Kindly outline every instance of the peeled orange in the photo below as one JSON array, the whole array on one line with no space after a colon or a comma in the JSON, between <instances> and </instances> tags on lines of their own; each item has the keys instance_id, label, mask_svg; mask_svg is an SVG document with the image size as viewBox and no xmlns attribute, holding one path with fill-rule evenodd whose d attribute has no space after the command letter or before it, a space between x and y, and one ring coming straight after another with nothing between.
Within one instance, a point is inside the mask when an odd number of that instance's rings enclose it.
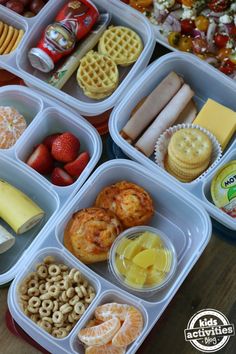
<instances>
[{"instance_id":1,"label":"peeled orange","mask_svg":"<svg viewBox=\"0 0 236 354\"><path fill-rule=\"evenodd\" d=\"M106 321L99 325L91 327L81 329L78 334L80 341L89 346L99 345L103 345L109 343L118 331L120 327L120 320L116 317L114 317L107 321Z\"/></svg>"}]
</instances>

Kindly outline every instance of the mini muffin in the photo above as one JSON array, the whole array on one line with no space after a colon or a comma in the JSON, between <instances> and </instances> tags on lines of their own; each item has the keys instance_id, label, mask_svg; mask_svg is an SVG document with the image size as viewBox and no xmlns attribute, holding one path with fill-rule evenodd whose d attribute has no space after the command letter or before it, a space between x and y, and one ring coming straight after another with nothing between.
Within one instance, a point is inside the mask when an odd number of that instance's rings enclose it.
<instances>
[{"instance_id":1,"label":"mini muffin","mask_svg":"<svg viewBox=\"0 0 236 354\"><path fill-rule=\"evenodd\" d=\"M95 204L98 207L108 209L115 213L121 221L124 227L127 228L147 224L150 220L153 215L154 211L153 202L149 194L141 187L133 183L125 181L122 181L107 187L102 190L97 197Z\"/></svg>"},{"instance_id":2,"label":"mini muffin","mask_svg":"<svg viewBox=\"0 0 236 354\"><path fill-rule=\"evenodd\" d=\"M64 235L64 244L68 250L84 263L88 264L103 261L108 259L109 251L115 239L123 230L122 224L114 213L109 210L106 210L101 208L91 207L92 208L83 209L73 214L73 215L66 227Z\"/></svg>"}]
</instances>

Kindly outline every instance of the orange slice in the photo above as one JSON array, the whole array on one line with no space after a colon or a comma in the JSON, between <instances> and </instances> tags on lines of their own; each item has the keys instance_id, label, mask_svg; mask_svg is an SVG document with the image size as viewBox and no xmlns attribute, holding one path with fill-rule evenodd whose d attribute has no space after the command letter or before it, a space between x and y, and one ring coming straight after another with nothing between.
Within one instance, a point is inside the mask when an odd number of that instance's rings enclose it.
<instances>
[{"instance_id":1,"label":"orange slice","mask_svg":"<svg viewBox=\"0 0 236 354\"><path fill-rule=\"evenodd\" d=\"M109 343L118 331L120 327L120 320L116 317L113 318L99 325L91 327L81 329L78 334L78 339L79 337L80 341L89 346L94 346L103 345Z\"/></svg>"},{"instance_id":2,"label":"orange slice","mask_svg":"<svg viewBox=\"0 0 236 354\"><path fill-rule=\"evenodd\" d=\"M125 304L111 303L107 303L96 308L95 313L95 317L100 320L102 321L106 321L114 317L118 317L121 321L124 321L126 317L128 309L130 308L130 305Z\"/></svg>"},{"instance_id":3,"label":"orange slice","mask_svg":"<svg viewBox=\"0 0 236 354\"><path fill-rule=\"evenodd\" d=\"M115 335L112 340L112 344L115 346L120 347L128 346L130 344L138 337L141 332L143 328L143 318L141 312L135 308L131 306L127 312L125 320L118 332Z\"/></svg>"},{"instance_id":4,"label":"orange slice","mask_svg":"<svg viewBox=\"0 0 236 354\"><path fill-rule=\"evenodd\" d=\"M91 346L86 348L85 353L86 354L125 354L126 350L126 348L120 347L116 347L112 345L108 344L107 345L97 346Z\"/></svg>"}]
</instances>

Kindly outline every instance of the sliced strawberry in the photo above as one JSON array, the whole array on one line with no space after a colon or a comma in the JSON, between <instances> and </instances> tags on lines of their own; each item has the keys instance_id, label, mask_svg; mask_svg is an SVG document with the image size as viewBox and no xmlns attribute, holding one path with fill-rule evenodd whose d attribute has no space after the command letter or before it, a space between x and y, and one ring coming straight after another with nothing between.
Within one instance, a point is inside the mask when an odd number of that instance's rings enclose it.
<instances>
[{"instance_id":1,"label":"sliced strawberry","mask_svg":"<svg viewBox=\"0 0 236 354\"><path fill-rule=\"evenodd\" d=\"M54 133L56 134L52 134L48 136L43 140L42 144L43 144L47 147L49 151L51 151L53 142L56 141L54 140L62 134L60 133Z\"/></svg>"},{"instance_id":2,"label":"sliced strawberry","mask_svg":"<svg viewBox=\"0 0 236 354\"><path fill-rule=\"evenodd\" d=\"M51 177L51 182L55 185L62 186L66 186L71 185L74 181L72 177L66 172L61 168L59 167L55 167L53 171Z\"/></svg>"},{"instance_id":3,"label":"sliced strawberry","mask_svg":"<svg viewBox=\"0 0 236 354\"><path fill-rule=\"evenodd\" d=\"M27 164L35 170L42 174L50 174L53 168L53 160L49 151L45 145L41 144L39 144L35 149L26 162Z\"/></svg>"},{"instance_id":4,"label":"sliced strawberry","mask_svg":"<svg viewBox=\"0 0 236 354\"><path fill-rule=\"evenodd\" d=\"M79 177L88 163L90 158L88 152L83 152L73 161L69 163L67 163L64 167L67 172L72 176L77 177Z\"/></svg>"},{"instance_id":5,"label":"sliced strawberry","mask_svg":"<svg viewBox=\"0 0 236 354\"><path fill-rule=\"evenodd\" d=\"M65 132L55 139L52 145L52 148L51 153L55 160L62 162L70 162L74 160L75 160L78 155L80 146L80 143L78 139L73 134L69 132Z\"/></svg>"}]
</instances>

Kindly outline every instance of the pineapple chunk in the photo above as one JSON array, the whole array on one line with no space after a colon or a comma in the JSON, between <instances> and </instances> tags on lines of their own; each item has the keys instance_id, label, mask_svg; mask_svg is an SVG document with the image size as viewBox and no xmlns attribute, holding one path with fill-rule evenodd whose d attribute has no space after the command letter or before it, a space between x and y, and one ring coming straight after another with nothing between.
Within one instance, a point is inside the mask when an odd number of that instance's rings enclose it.
<instances>
[{"instance_id":1,"label":"pineapple chunk","mask_svg":"<svg viewBox=\"0 0 236 354\"><path fill-rule=\"evenodd\" d=\"M166 275L164 274L166 273L160 272L158 271L153 268L148 271L146 281L146 285L151 285L155 286L161 284L164 280Z\"/></svg>"},{"instance_id":2,"label":"pineapple chunk","mask_svg":"<svg viewBox=\"0 0 236 354\"><path fill-rule=\"evenodd\" d=\"M172 260L172 256L170 252L168 250L164 249L159 249L161 250L157 250L157 254L156 259L154 263L154 266L157 270L167 272L171 269L170 268Z\"/></svg>"},{"instance_id":3,"label":"pineapple chunk","mask_svg":"<svg viewBox=\"0 0 236 354\"><path fill-rule=\"evenodd\" d=\"M133 241L127 238L123 238L119 243L117 247L116 252L117 254L123 256L124 251L127 246Z\"/></svg>"},{"instance_id":4,"label":"pineapple chunk","mask_svg":"<svg viewBox=\"0 0 236 354\"><path fill-rule=\"evenodd\" d=\"M147 272L142 268L134 264L132 264L129 268L127 273L126 276L125 283L134 287L141 288L142 288L145 283L145 281L147 276Z\"/></svg>"},{"instance_id":5,"label":"pineapple chunk","mask_svg":"<svg viewBox=\"0 0 236 354\"><path fill-rule=\"evenodd\" d=\"M128 260L124 258L124 259L121 258L117 256L115 260L115 265L117 269L118 272L124 276L126 276L126 274L131 264L132 264L131 261Z\"/></svg>"},{"instance_id":6,"label":"pineapple chunk","mask_svg":"<svg viewBox=\"0 0 236 354\"><path fill-rule=\"evenodd\" d=\"M135 239L130 242L124 250L123 255L123 257L128 258L126 259L132 260L136 255L137 254L141 251L142 247L140 244L139 239Z\"/></svg>"},{"instance_id":7,"label":"pineapple chunk","mask_svg":"<svg viewBox=\"0 0 236 354\"><path fill-rule=\"evenodd\" d=\"M151 232L146 231L141 235L139 239L141 244L144 249L158 248L162 248L163 247L163 243L160 237L160 236L157 235Z\"/></svg>"},{"instance_id":8,"label":"pineapple chunk","mask_svg":"<svg viewBox=\"0 0 236 354\"><path fill-rule=\"evenodd\" d=\"M133 263L140 267L144 268L145 269L155 264L158 253L158 250L154 249L147 249L138 253L133 259Z\"/></svg>"}]
</instances>

